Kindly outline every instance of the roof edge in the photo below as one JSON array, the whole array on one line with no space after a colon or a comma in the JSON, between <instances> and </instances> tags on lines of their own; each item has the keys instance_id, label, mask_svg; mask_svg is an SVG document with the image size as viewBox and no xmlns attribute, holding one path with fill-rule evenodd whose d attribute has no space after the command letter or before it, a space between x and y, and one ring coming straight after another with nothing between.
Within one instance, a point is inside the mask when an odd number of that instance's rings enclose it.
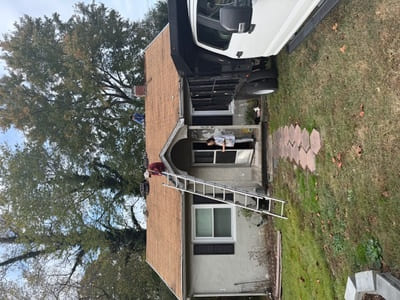
<instances>
[{"instance_id":1,"label":"roof edge","mask_svg":"<svg viewBox=\"0 0 400 300\"><path fill-rule=\"evenodd\" d=\"M166 29L169 25L169 23L167 23L164 27L156 36L145 48L143 51L146 52L147 50L154 42Z\"/></svg>"},{"instance_id":2,"label":"roof edge","mask_svg":"<svg viewBox=\"0 0 400 300\"><path fill-rule=\"evenodd\" d=\"M185 126L184 122L184 118L179 118L175 127L172 131L168 139L161 150L159 156L161 160L170 172L174 173L175 174L176 173L174 169L169 162L166 156L168 150L172 144L173 141L180 129L181 129Z\"/></svg>"},{"instance_id":3,"label":"roof edge","mask_svg":"<svg viewBox=\"0 0 400 300\"><path fill-rule=\"evenodd\" d=\"M168 284L161 275L153 266L146 258L146 262L157 275L163 282L171 292L177 299L181 300L185 299L183 297L183 291L181 286L181 289L182 297L179 297L176 293Z\"/></svg>"}]
</instances>

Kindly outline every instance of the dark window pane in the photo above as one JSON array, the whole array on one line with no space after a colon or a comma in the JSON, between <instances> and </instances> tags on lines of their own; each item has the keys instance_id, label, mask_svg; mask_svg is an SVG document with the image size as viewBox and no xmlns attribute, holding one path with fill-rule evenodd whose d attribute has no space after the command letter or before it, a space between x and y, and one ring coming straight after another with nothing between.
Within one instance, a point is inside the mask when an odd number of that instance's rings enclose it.
<instances>
[{"instance_id":1,"label":"dark window pane","mask_svg":"<svg viewBox=\"0 0 400 300\"><path fill-rule=\"evenodd\" d=\"M227 49L229 45L229 44L232 34L228 32L224 32L205 26L201 24L197 23L197 36L199 41L205 44L221 49Z\"/></svg>"},{"instance_id":2,"label":"dark window pane","mask_svg":"<svg viewBox=\"0 0 400 300\"><path fill-rule=\"evenodd\" d=\"M192 125L232 125L233 123L233 119L231 115L226 115L228 116L192 116Z\"/></svg>"},{"instance_id":3,"label":"dark window pane","mask_svg":"<svg viewBox=\"0 0 400 300\"><path fill-rule=\"evenodd\" d=\"M216 163L235 163L236 153L236 151L228 151L222 152L222 151L216 153Z\"/></svg>"},{"instance_id":4,"label":"dark window pane","mask_svg":"<svg viewBox=\"0 0 400 300\"><path fill-rule=\"evenodd\" d=\"M195 152L194 154L195 158L194 156L195 163L213 163L214 159L214 152L212 151L206 151L202 152Z\"/></svg>"},{"instance_id":5,"label":"dark window pane","mask_svg":"<svg viewBox=\"0 0 400 300\"><path fill-rule=\"evenodd\" d=\"M231 209L229 208L214 208L214 237L231 237Z\"/></svg>"},{"instance_id":6,"label":"dark window pane","mask_svg":"<svg viewBox=\"0 0 400 300\"><path fill-rule=\"evenodd\" d=\"M198 195L193 195L193 204L225 204L222 202ZM225 200L228 201L233 201L233 193L226 193L225 196ZM223 194L221 193L216 193L215 196L216 198L223 199ZM206 195L212 196L212 194L208 194Z\"/></svg>"},{"instance_id":7,"label":"dark window pane","mask_svg":"<svg viewBox=\"0 0 400 300\"><path fill-rule=\"evenodd\" d=\"M230 255L234 254L234 246L233 242L228 244L194 244L194 254L197 255Z\"/></svg>"}]
</instances>

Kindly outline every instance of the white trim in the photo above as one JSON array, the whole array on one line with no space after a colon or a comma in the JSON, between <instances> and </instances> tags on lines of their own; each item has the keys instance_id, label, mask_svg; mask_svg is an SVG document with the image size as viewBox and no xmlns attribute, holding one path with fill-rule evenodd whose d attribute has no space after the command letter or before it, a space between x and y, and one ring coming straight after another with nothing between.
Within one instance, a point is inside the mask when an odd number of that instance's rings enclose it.
<instances>
[{"instance_id":1,"label":"white trim","mask_svg":"<svg viewBox=\"0 0 400 300\"><path fill-rule=\"evenodd\" d=\"M192 243L218 243L229 242L231 243L236 241L236 209L234 206L226 204L193 204L191 209L192 219ZM231 237L196 237L196 220L195 209L212 209L212 231L214 231L214 208L230 208L231 216Z\"/></svg>"},{"instance_id":2,"label":"white trim","mask_svg":"<svg viewBox=\"0 0 400 300\"><path fill-rule=\"evenodd\" d=\"M247 296L266 296L269 294L267 293L256 293L258 292L253 293L249 292L250 293L243 293L239 292L237 293L230 293L222 294L224 293L215 294L217 293L211 294L213 293L205 294L192 294L191 297L195 297L199 298L204 297L228 297Z\"/></svg>"},{"instance_id":3,"label":"white trim","mask_svg":"<svg viewBox=\"0 0 400 300\"><path fill-rule=\"evenodd\" d=\"M235 162L231 163L221 163L216 161L216 158L217 152L223 152L222 149L193 149L192 154L192 162L193 160L192 166L212 166L216 165L221 166L245 166L250 165L253 157L254 151L254 149L243 149L227 148L226 147L225 152L236 152L235 158ZM207 163L203 163L195 162L195 153L198 152L214 152L213 158L213 162ZM239 155L237 154L242 151L251 151L251 154L249 154L249 158L248 162L244 163L239 163L238 160Z\"/></svg>"},{"instance_id":4,"label":"white trim","mask_svg":"<svg viewBox=\"0 0 400 300\"><path fill-rule=\"evenodd\" d=\"M189 125L188 128L190 130L211 130L218 129L223 130L242 129L257 129L261 128L261 125Z\"/></svg>"},{"instance_id":5,"label":"white trim","mask_svg":"<svg viewBox=\"0 0 400 300\"><path fill-rule=\"evenodd\" d=\"M210 110L196 111L192 103L192 112L191 110L192 116L217 116L222 115L220 116L233 115L234 113L234 101L231 101L227 110Z\"/></svg>"}]
</instances>

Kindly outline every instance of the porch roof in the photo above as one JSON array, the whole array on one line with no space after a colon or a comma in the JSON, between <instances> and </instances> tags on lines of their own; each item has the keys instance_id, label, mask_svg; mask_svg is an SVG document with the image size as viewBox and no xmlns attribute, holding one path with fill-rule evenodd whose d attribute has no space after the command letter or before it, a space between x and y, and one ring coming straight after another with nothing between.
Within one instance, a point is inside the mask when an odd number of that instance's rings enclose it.
<instances>
[{"instance_id":1,"label":"porch roof","mask_svg":"<svg viewBox=\"0 0 400 300\"><path fill-rule=\"evenodd\" d=\"M160 153L177 123L179 116L180 86L179 77L170 55L170 44L169 27L167 26L153 41L145 50L145 67L147 92L145 101L146 121L146 151L150 162L160 161ZM152 176L150 180L150 192L146 199L148 212L147 225L147 235L146 260L178 298L182 299L183 295L182 278L182 261L183 257L182 248L182 202L181 195L177 190L165 188L162 184L166 180L161 176Z\"/></svg>"}]
</instances>

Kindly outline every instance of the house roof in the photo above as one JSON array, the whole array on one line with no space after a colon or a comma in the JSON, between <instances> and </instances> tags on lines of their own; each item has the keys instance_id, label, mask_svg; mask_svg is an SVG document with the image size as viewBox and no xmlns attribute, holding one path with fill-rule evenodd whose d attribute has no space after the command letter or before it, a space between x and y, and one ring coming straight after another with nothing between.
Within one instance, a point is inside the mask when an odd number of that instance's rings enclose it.
<instances>
[{"instance_id":1,"label":"house roof","mask_svg":"<svg viewBox=\"0 0 400 300\"><path fill-rule=\"evenodd\" d=\"M182 278L182 203L181 195L177 190L166 188L162 184L166 179L162 176L152 176L150 180L150 192L146 199L148 214L147 225L146 260L178 298L182 299L183 295ZM176 126L179 116L180 87L178 75L170 55L169 27L167 26L145 50L145 66L147 93L145 102L146 120L146 151L150 162L160 161L160 152L167 141L171 133Z\"/></svg>"}]
</instances>

